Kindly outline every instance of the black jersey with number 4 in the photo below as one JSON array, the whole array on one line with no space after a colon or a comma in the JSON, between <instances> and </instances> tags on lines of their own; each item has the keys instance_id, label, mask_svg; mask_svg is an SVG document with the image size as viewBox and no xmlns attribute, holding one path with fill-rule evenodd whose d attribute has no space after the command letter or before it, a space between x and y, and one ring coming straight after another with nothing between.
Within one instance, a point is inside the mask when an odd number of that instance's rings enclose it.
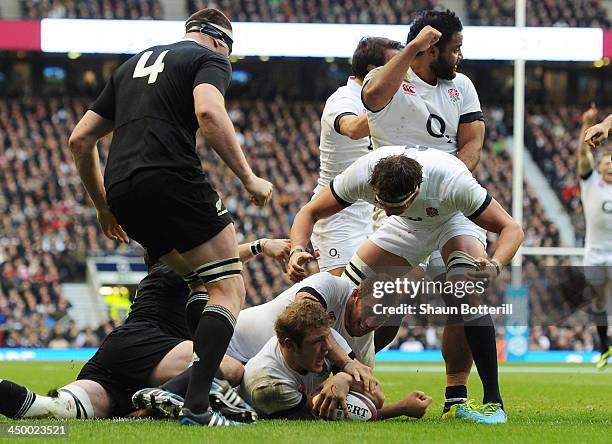
<instances>
[{"instance_id":1,"label":"black jersey with number 4","mask_svg":"<svg viewBox=\"0 0 612 444\"><path fill-rule=\"evenodd\" d=\"M91 109L102 117L114 121L114 132L105 172L105 186L107 191L115 184L129 178L135 172L142 169L157 168L179 170L192 177L204 176L195 147L195 137L198 125L194 107L193 88L204 83L214 85L224 96L231 79L231 65L226 57L192 40L185 40L171 44L152 47L130 58L115 71Z\"/></svg>"}]
</instances>

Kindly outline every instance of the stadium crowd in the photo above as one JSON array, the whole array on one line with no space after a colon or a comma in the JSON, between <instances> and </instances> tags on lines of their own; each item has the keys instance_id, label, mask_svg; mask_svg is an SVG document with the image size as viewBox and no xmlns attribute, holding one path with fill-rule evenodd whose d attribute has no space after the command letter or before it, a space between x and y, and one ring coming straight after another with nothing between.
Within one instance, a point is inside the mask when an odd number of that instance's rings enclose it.
<instances>
[{"instance_id":1,"label":"stadium crowd","mask_svg":"<svg viewBox=\"0 0 612 444\"><path fill-rule=\"evenodd\" d=\"M85 257L113 252L138 255L143 253L138 245L119 246L103 236L96 222L95 212L84 200L85 194L75 171L66 142L71 129L89 105L83 98L43 98L0 99L0 172L4 186L0 194L1 228L0 250L0 346L31 346L97 344L109 326L103 326L96 332L89 330L79 331L68 315L69 303L62 294L60 282L83 281L85 277ZM239 182L226 167L221 168L214 152L202 143L198 144L199 154L215 188L225 190L224 202L233 215L240 241L250 241L258 237L287 237L294 215L309 200L318 175L318 143L322 102L239 100L228 101L229 114L235 125L239 140L252 164L255 174L273 179L277 192L271 205L262 211L247 200ZM485 108L488 130L482 157L476 176L506 208L511 209L511 160L505 148L506 124L503 108ZM290 284L279 266L268 258L249 262L246 267L245 280L248 305L259 304L273 297ZM546 216L533 190L527 186L525 196L525 244L532 246L559 246L558 228ZM532 338L533 344L548 343L551 348L567 346L569 337L576 338L577 347L588 348L592 341L580 339L586 334L575 327L569 333L562 329L539 330L547 339ZM440 337L430 328L421 327L404 331L395 343L396 347L434 347ZM535 132L544 126L531 117L530 128ZM109 139L105 139L100 150L103 159L107 152ZM573 127L566 134L576 134Z\"/></svg>"},{"instance_id":2,"label":"stadium crowd","mask_svg":"<svg viewBox=\"0 0 612 444\"><path fill-rule=\"evenodd\" d=\"M541 26L546 27L555 26L578 27L596 27L610 29L610 21L607 16L607 12L602 0L527 0L526 21L527 26ZM515 0L467 0L466 4L468 12L468 24L478 26L514 26L515 20Z\"/></svg>"},{"instance_id":3,"label":"stadium crowd","mask_svg":"<svg viewBox=\"0 0 612 444\"><path fill-rule=\"evenodd\" d=\"M202 8L213 7L223 10L231 20L261 22L345 23L408 24L412 19L416 10L445 6L444 0L382 0L375 3L361 0L184 0L190 14ZM111 0L21 0L23 19L53 18L112 19L164 19L163 9L160 0L130 0L123 2ZM610 22L602 0L528 0L527 5L527 26L561 26L610 28ZM515 17L514 0L466 0L467 25L500 26L513 26Z\"/></svg>"},{"instance_id":4,"label":"stadium crowd","mask_svg":"<svg viewBox=\"0 0 612 444\"><path fill-rule=\"evenodd\" d=\"M24 18L31 19L54 18L83 19L106 19L129 20L160 20L164 18L161 2L157 0L129 0L125 1L103 0L21 0L21 7Z\"/></svg>"}]
</instances>

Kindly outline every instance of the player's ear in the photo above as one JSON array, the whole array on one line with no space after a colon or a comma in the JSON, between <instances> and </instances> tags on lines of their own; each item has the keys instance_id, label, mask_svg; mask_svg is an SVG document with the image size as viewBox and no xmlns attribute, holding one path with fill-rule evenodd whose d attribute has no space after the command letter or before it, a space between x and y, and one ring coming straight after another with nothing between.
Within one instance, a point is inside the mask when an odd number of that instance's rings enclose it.
<instances>
[{"instance_id":1,"label":"player's ear","mask_svg":"<svg viewBox=\"0 0 612 444\"><path fill-rule=\"evenodd\" d=\"M439 46L433 45L426 51L427 56L433 60L437 60L439 56L440 52L440 48L437 47Z\"/></svg>"}]
</instances>

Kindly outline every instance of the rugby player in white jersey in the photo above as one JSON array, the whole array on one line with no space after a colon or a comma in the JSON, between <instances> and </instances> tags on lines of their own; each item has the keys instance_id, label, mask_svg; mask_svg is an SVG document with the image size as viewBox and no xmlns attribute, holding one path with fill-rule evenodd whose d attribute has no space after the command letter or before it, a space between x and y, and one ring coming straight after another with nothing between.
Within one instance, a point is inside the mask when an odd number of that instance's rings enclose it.
<instances>
[{"instance_id":1,"label":"rugby player in white jersey","mask_svg":"<svg viewBox=\"0 0 612 444\"><path fill-rule=\"evenodd\" d=\"M384 210L388 217L383 224L359 249L348 265L345 274L357 284L364 277L370 276L381 267L413 267L421 263L435 250L440 250L446 267L448 280L480 279L487 280L497 277L504 265L510 262L523 240L523 230L473 177L465 165L453 155L421 146L394 146L381 148L362 157L332 181L328 187L298 212L291 230L291 244L294 249L307 244L315 221L337 213L361 198ZM463 316L466 337L483 383L485 404L481 412L457 403L450 407L452 414L483 423L499 423L508 421L499 391L494 327L491 315ZM499 234L495 252L491 258L487 257L484 246L484 232L477 229L470 219L481 228ZM298 265L304 252L299 252L290 257L288 271L292 279L297 280L303 277Z\"/></svg>"},{"instance_id":2,"label":"rugby player in white jersey","mask_svg":"<svg viewBox=\"0 0 612 444\"><path fill-rule=\"evenodd\" d=\"M591 138L586 135L588 128L593 125L597 116L597 110L594 105L582 115L583 123L579 139L578 158L578 173L580 177L581 196L586 223L585 253L584 257L585 275L593 290L594 295L592 309L600 342L601 356L596 366L601 369L605 367L612 356L612 350L607 333L608 325L606 306L612 294L612 151L608 149L600 149L598 162L596 160L587 143ZM606 141L607 132L600 142Z\"/></svg>"},{"instance_id":3,"label":"rugby player in white jersey","mask_svg":"<svg viewBox=\"0 0 612 444\"><path fill-rule=\"evenodd\" d=\"M369 73L365 80L362 96L367 112L372 141L375 148L387 145L421 144L456 155L472 172L477 167L484 139L484 128L483 115L477 93L469 77L455 71L462 58L461 47L463 39L461 21L452 11L424 11L418 14L410 29L405 49L390 63ZM444 413L448 412L453 404L467 402L467 381L473 363L462 325L451 318L444 330L442 341L442 352L446 362L447 384L445 398ZM444 271L444 264L437 250L428 260L428 273L439 274ZM378 226L385 213L377 212L375 218ZM474 226L475 231L481 231L477 238L486 239L485 232Z\"/></svg>"},{"instance_id":4,"label":"rugby player in white jersey","mask_svg":"<svg viewBox=\"0 0 612 444\"><path fill-rule=\"evenodd\" d=\"M220 368L225 378L234 386L239 385L242 379L245 364L253 358L275 334L274 325L281 313L293 302L308 299L319 303L331 319L331 326L342 341L330 341L329 359L336 366L363 384L364 389L368 392L374 391L379 383L372 374L375 356L374 331L383 324L387 317L374 315L372 307L381 300L374 298L370 285L373 280L367 280L357 287L349 280L323 272L315 274L292 286L267 303L242 310L238 319L234 334ZM189 368L160 387L166 392L149 388L138 391L135 397L138 407L147 406L171 416L175 415L178 404L174 402L174 395L184 396L191 370ZM340 342L347 343L353 352L349 355L340 348Z\"/></svg>"},{"instance_id":5,"label":"rugby player in white jersey","mask_svg":"<svg viewBox=\"0 0 612 444\"><path fill-rule=\"evenodd\" d=\"M317 302L306 299L302 299L288 305L279 315L274 324L275 334L246 365L240 392L262 417L296 419L334 418L334 411L339 404L344 411L344 415L349 416L346 401L349 390L357 391L367 396L375 404L377 420L405 415L422 418L432 399L421 392L413 392L397 403L384 405L384 395L380 386L371 391L365 391L362 384L358 383L351 375L334 368L327 358L329 351L329 337L333 335L348 354L351 348L330 326L331 320L323 306Z\"/></svg>"},{"instance_id":6,"label":"rugby player in white jersey","mask_svg":"<svg viewBox=\"0 0 612 444\"><path fill-rule=\"evenodd\" d=\"M337 89L327 100L321 117L320 154L320 175L313 195L318 195L329 183L333 178L349 166L358 158L373 149L370 139L366 111L361 100L361 88L366 74L373 69L383 65L399 52L402 47L400 42L378 37L366 37L361 39L352 57L352 68L353 76L349 77L346 84ZM318 222L315 226L311 240L320 271L326 271L339 276L354 253L372 231L372 206L365 202L359 202L336 215Z\"/></svg>"}]
</instances>

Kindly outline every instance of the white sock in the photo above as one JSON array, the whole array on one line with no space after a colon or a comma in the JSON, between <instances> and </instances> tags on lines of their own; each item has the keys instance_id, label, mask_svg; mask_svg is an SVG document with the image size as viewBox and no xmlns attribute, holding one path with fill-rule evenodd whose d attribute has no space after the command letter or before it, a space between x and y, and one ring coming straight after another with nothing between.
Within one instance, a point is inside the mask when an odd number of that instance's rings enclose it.
<instances>
[{"instance_id":1,"label":"white sock","mask_svg":"<svg viewBox=\"0 0 612 444\"><path fill-rule=\"evenodd\" d=\"M25 418L44 418L67 419L86 419L95 417L92 404L85 390L78 386L70 384L59 389L57 397L52 397L32 394L35 398L32 404L21 417Z\"/></svg>"}]
</instances>

